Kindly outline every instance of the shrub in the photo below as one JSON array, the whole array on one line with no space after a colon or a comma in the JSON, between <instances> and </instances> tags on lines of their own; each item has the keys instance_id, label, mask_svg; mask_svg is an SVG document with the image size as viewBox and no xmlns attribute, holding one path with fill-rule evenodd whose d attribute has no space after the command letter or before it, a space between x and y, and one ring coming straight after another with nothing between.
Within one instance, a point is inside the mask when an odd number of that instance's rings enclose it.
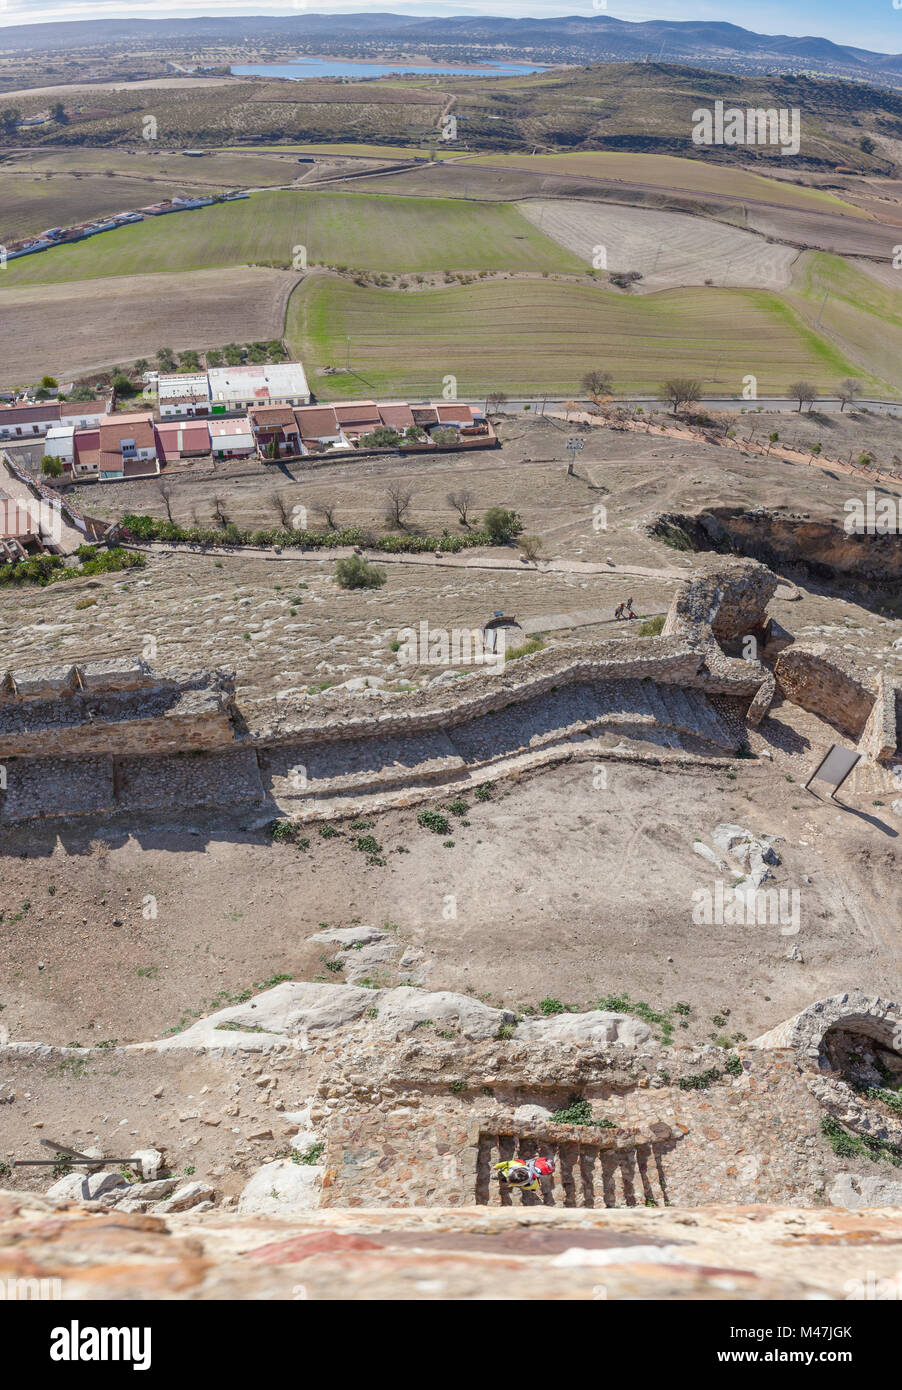
<instances>
[{"instance_id":1,"label":"shrub","mask_svg":"<svg viewBox=\"0 0 902 1390\"><path fill-rule=\"evenodd\" d=\"M434 810L425 810L416 817L419 825L437 834L448 835L450 827L448 819L441 812Z\"/></svg>"},{"instance_id":2,"label":"shrub","mask_svg":"<svg viewBox=\"0 0 902 1390\"><path fill-rule=\"evenodd\" d=\"M487 534L491 544L507 544L517 536L522 530L522 522L515 511L495 506L488 509L482 520L482 528Z\"/></svg>"},{"instance_id":3,"label":"shrub","mask_svg":"<svg viewBox=\"0 0 902 1390\"><path fill-rule=\"evenodd\" d=\"M337 560L335 571L335 579L341 589L372 589L381 588L386 582L386 571L369 563L360 556L354 555Z\"/></svg>"},{"instance_id":4,"label":"shrub","mask_svg":"<svg viewBox=\"0 0 902 1390\"><path fill-rule=\"evenodd\" d=\"M644 637L656 636L660 635L664 625L666 615L661 614L651 618L643 622L638 629L638 635Z\"/></svg>"},{"instance_id":5,"label":"shrub","mask_svg":"<svg viewBox=\"0 0 902 1390\"><path fill-rule=\"evenodd\" d=\"M505 661L515 660L536 653L544 648L545 644L544 640L538 637L535 637L518 646L505 650Z\"/></svg>"},{"instance_id":6,"label":"shrub","mask_svg":"<svg viewBox=\"0 0 902 1390\"><path fill-rule=\"evenodd\" d=\"M565 1012L565 1007L562 1002L555 998L549 996L542 1000L539 1007L542 1014L546 1016L554 1016Z\"/></svg>"}]
</instances>

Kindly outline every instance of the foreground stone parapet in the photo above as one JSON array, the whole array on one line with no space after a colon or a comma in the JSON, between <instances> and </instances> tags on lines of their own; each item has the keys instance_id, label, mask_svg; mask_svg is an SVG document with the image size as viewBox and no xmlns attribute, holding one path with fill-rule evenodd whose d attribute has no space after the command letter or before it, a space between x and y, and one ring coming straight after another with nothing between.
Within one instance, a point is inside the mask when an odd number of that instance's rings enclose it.
<instances>
[{"instance_id":1,"label":"foreground stone parapet","mask_svg":"<svg viewBox=\"0 0 902 1390\"><path fill-rule=\"evenodd\" d=\"M864 1299L871 1288L896 1289L902 1249L901 1211L864 1212L767 1206L693 1208L690 1222L679 1208L616 1210L507 1209L482 1207L309 1211L293 1218L212 1211L158 1216L109 1212L28 1195L0 1191L0 1278L32 1282L38 1294L45 1279L49 1298L101 1300L307 1299L312 1300L574 1300L661 1299L694 1300Z\"/></svg>"}]
</instances>

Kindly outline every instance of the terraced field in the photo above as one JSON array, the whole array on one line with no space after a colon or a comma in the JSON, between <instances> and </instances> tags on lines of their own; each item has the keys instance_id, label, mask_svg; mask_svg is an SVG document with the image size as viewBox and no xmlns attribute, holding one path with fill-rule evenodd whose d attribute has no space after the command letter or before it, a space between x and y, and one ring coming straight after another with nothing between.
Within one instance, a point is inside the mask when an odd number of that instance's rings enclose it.
<instances>
[{"instance_id":1,"label":"terraced field","mask_svg":"<svg viewBox=\"0 0 902 1390\"><path fill-rule=\"evenodd\" d=\"M682 190L769 202L792 208L817 208L858 218L868 218L864 211L821 190L769 178L741 168L666 155L612 152L581 152L573 154L534 155L515 154L480 155L466 161L467 165L500 166L568 177L587 177L651 185L666 190Z\"/></svg>"},{"instance_id":2,"label":"terraced field","mask_svg":"<svg viewBox=\"0 0 902 1390\"><path fill-rule=\"evenodd\" d=\"M688 215L602 203L562 199L527 200L517 205L531 223L592 266L600 245L604 249L608 271L639 271L644 278L635 287L639 292L688 285L742 286L781 290L790 284L791 268L799 253L792 247L767 242L765 238L721 223Z\"/></svg>"},{"instance_id":3,"label":"terraced field","mask_svg":"<svg viewBox=\"0 0 902 1390\"><path fill-rule=\"evenodd\" d=\"M585 267L570 253L532 227L511 205L482 206L451 199L426 199L285 190L257 194L245 200L152 219L9 264L3 278L3 287L247 264L291 267L296 246L306 246L308 261L396 272L497 269L582 273Z\"/></svg>"},{"instance_id":4,"label":"terraced field","mask_svg":"<svg viewBox=\"0 0 902 1390\"><path fill-rule=\"evenodd\" d=\"M850 374L865 379L861 370L803 322L779 295L761 290L678 289L636 299L577 283L510 280L409 294L358 287L334 276L310 276L290 299L286 332L289 344L314 373L319 366L344 362L346 337L350 335L352 375L318 379L317 393L336 398L379 392L416 396L441 394L446 375L456 376L458 393L478 395L495 388L518 393L575 391L587 368L604 365L613 371L618 390L651 390L676 371L701 377L722 391L740 393L745 374L757 375L759 393L784 391L788 383L803 376L827 387Z\"/></svg>"}]
</instances>

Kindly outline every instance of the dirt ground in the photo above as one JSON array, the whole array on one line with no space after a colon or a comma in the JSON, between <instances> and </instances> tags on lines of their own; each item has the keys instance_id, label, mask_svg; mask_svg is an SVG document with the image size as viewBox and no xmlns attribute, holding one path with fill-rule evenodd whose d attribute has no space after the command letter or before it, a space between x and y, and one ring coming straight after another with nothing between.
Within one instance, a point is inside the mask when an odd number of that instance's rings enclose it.
<instances>
[{"instance_id":1,"label":"dirt ground","mask_svg":"<svg viewBox=\"0 0 902 1390\"><path fill-rule=\"evenodd\" d=\"M210 348L232 340L238 324L243 341L282 338L287 300L299 277L295 273L258 267L238 267L223 275L220 269L145 275L3 290L0 306L16 323L15 339L7 335L0 351L0 376L5 381L25 381L48 373L61 379L109 369L111 363L153 358L163 344L175 351Z\"/></svg>"},{"instance_id":2,"label":"dirt ground","mask_svg":"<svg viewBox=\"0 0 902 1390\"><path fill-rule=\"evenodd\" d=\"M606 763L601 786L590 763L566 765L504 784L455 823L451 848L417 824L414 808L376 815L369 832L383 845L385 865L368 865L347 831L327 841L312 829L308 850L270 844L253 814L175 813L166 822L52 823L2 834L1 1021L14 1038L77 1042L146 1039L208 1010L218 992L235 993L282 972L303 979L336 979L310 936L320 924L392 923L401 944L423 950L425 987L460 990L526 1009L548 996L585 1007L603 995L624 991L658 1008L692 1004L688 1042L726 1031L751 1037L815 999L853 986L891 995L899 990L899 952L894 889L900 866L899 819L891 787L853 778L843 807L818 801L800 787L834 732L793 707L778 706L751 739L756 759L738 761L732 771ZM363 595L338 591L329 559L155 556L144 571L0 595L0 648L11 664L135 653L154 636L159 666L234 664L242 711L276 698L305 699L310 690L363 673L397 683L399 672L389 642L398 628L425 618L432 626L473 626L498 606L525 619L610 610L628 595L645 612L665 609L678 581L663 574L538 572L517 568L454 570L423 564L387 566L386 588ZM558 425L510 420L503 450L482 455L337 464L291 476L247 463L175 476L172 506L177 519L203 519L215 491L224 492L238 524L273 523L272 489L296 499L338 498L342 522L377 522L386 481L404 474L415 493L414 521L430 530L453 524L444 497L452 486L471 485L479 510L495 502L515 506L552 557L689 573L700 561L647 536L643 523L658 510L692 510L719 502L757 502L836 519L851 479L814 468L641 435L588 430L576 478L567 479ZM714 870L691 849L725 819L784 837L776 885L801 893L800 931L786 936L779 926L702 926L692 922L693 892L708 885ZM898 675L902 654L889 647L900 628L857 591L807 582L799 599L777 597L770 610L797 638L828 637L870 670L883 663ZM829 417L828 425L786 415L773 417L785 434L830 428L858 446L888 447L895 426L882 417ZM90 509L163 511L155 484L83 489ZM549 638L568 644L616 631L615 625L555 626ZM606 507L606 530L594 526L599 502ZM150 894L157 902L157 917L141 915Z\"/></svg>"}]
</instances>

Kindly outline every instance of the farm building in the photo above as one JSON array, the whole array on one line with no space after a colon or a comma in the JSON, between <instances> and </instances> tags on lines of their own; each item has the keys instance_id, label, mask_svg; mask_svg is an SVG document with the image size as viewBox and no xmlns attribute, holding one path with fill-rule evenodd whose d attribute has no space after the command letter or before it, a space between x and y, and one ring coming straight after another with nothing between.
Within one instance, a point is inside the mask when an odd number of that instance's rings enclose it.
<instances>
[{"instance_id":1,"label":"farm building","mask_svg":"<svg viewBox=\"0 0 902 1390\"><path fill-rule=\"evenodd\" d=\"M255 452L255 440L252 427L247 417L212 420L209 423L210 445L214 458L248 457Z\"/></svg>"},{"instance_id":2,"label":"farm building","mask_svg":"<svg viewBox=\"0 0 902 1390\"><path fill-rule=\"evenodd\" d=\"M210 390L207 373L200 373L159 375L157 382L158 402L161 417L207 415L210 411Z\"/></svg>"},{"instance_id":3,"label":"farm building","mask_svg":"<svg viewBox=\"0 0 902 1390\"><path fill-rule=\"evenodd\" d=\"M263 365L245 365L210 369L208 376L213 414L247 410L252 406L280 405L301 406L310 403L310 394L302 363L295 362Z\"/></svg>"},{"instance_id":4,"label":"farm building","mask_svg":"<svg viewBox=\"0 0 902 1390\"><path fill-rule=\"evenodd\" d=\"M343 432L348 439L353 440L379 427L382 423L379 407L372 401L359 401L339 404L335 406L335 414Z\"/></svg>"},{"instance_id":5,"label":"farm building","mask_svg":"<svg viewBox=\"0 0 902 1390\"><path fill-rule=\"evenodd\" d=\"M99 426L95 428L76 429L74 437L74 458L72 469L73 478L88 480L99 478L100 456L100 431Z\"/></svg>"}]
</instances>

